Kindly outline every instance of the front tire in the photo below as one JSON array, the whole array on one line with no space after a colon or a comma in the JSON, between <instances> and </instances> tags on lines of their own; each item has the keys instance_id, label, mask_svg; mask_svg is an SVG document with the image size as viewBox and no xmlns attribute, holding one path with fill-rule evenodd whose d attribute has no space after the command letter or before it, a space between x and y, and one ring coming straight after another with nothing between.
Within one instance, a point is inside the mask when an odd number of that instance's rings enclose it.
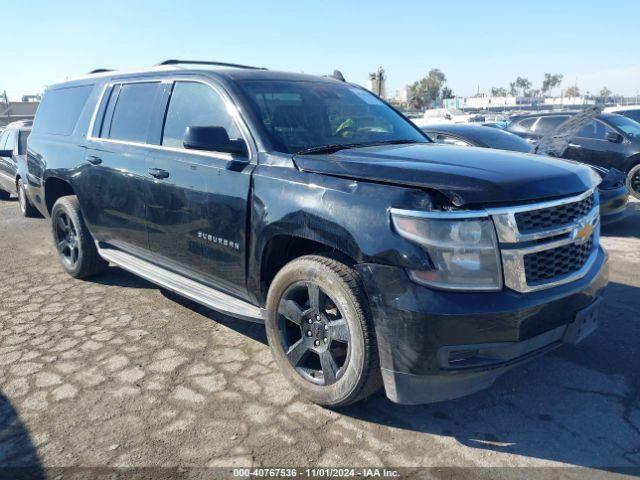
<instances>
[{"instance_id":1,"label":"front tire","mask_svg":"<svg viewBox=\"0 0 640 480\"><path fill-rule=\"evenodd\" d=\"M18 197L19 207L21 212L23 216L29 218L33 218L39 216L37 209L32 205L27 195L25 186L21 179L18 179L17 186L16 184Z\"/></svg>"},{"instance_id":2,"label":"front tire","mask_svg":"<svg viewBox=\"0 0 640 480\"><path fill-rule=\"evenodd\" d=\"M628 174L627 173L626 185L631 195L637 199L640 199L640 163L630 170Z\"/></svg>"},{"instance_id":3,"label":"front tire","mask_svg":"<svg viewBox=\"0 0 640 480\"><path fill-rule=\"evenodd\" d=\"M84 278L101 273L108 266L107 262L99 256L92 236L87 228L81 213L77 196L66 196L58 199L55 203L51 212L52 230L54 242L61 265L68 274L76 278Z\"/></svg>"},{"instance_id":4,"label":"front tire","mask_svg":"<svg viewBox=\"0 0 640 480\"><path fill-rule=\"evenodd\" d=\"M276 362L286 379L307 398L315 403L330 407L344 406L362 400L380 388L381 381L376 340L367 302L356 271L337 260L311 254L291 261L277 274L271 285L267 300L266 328L268 340Z\"/></svg>"}]
</instances>

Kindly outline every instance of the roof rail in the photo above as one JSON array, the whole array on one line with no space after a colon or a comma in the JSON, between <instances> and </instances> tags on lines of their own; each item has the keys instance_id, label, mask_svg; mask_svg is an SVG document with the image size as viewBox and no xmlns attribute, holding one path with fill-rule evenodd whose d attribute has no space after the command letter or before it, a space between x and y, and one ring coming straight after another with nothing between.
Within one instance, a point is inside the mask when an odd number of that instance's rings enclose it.
<instances>
[{"instance_id":1,"label":"roof rail","mask_svg":"<svg viewBox=\"0 0 640 480\"><path fill-rule=\"evenodd\" d=\"M226 67L239 68L247 69L266 70L266 68L262 67L257 67L238 64L220 62L208 61L187 60L169 59L157 64L156 66L171 65L185 64L204 65L210 65Z\"/></svg>"},{"instance_id":2,"label":"roof rail","mask_svg":"<svg viewBox=\"0 0 640 480\"><path fill-rule=\"evenodd\" d=\"M95 69L87 73L90 74L104 73L106 72L113 71L113 69L97 68L99 69Z\"/></svg>"}]
</instances>

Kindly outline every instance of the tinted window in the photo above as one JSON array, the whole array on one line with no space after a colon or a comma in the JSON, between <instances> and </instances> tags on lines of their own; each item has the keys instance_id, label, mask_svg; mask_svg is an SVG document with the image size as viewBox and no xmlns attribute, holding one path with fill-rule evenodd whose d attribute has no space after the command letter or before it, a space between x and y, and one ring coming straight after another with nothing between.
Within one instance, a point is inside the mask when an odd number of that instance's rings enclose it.
<instances>
[{"instance_id":1,"label":"tinted window","mask_svg":"<svg viewBox=\"0 0 640 480\"><path fill-rule=\"evenodd\" d=\"M19 134L19 147L18 154L20 155L24 155L26 154L27 144L27 140L30 134L30 130L22 130Z\"/></svg>"},{"instance_id":2,"label":"tinted window","mask_svg":"<svg viewBox=\"0 0 640 480\"><path fill-rule=\"evenodd\" d=\"M621 130L627 135L636 139L640 139L640 123L630 119L625 116L611 116L606 120L610 123L616 127ZM608 126L607 129L613 131Z\"/></svg>"},{"instance_id":3,"label":"tinted window","mask_svg":"<svg viewBox=\"0 0 640 480\"><path fill-rule=\"evenodd\" d=\"M531 127L537 118L533 117L534 118L528 118L523 120L518 123L518 126L522 128L524 130L530 130Z\"/></svg>"},{"instance_id":4,"label":"tinted window","mask_svg":"<svg viewBox=\"0 0 640 480\"><path fill-rule=\"evenodd\" d=\"M586 138L596 139L601 140L605 140L606 134L607 132L614 131L605 125L601 122L595 120L590 122L586 125L578 132L577 137Z\"/></svg>"},{"instance_id":5,"label":"tinted window","mask_svg":"<svg viewBox=\"0 0 640 480\"><path fill-rule=\"evenodd\" d=\"M147 138L147 134L154 104L155 95L158 89L159 83L136 83L122 85L114 110L109 133L109 138L126 141L139 142L145 142Z\"/></svg>"},{"instance_id":6,"label":"tinted window","mask_svg":"<svg viewBox=\"0 0 640 480\"><path fill-rule=\"evenodd\" d=\"M550 116L546 117L540 117L540 119L535 125L532 130L533 131L540 134L545 134L550 132L566 121L570 117L566 116Z\"/></svg>"},{"instance_id":7,"label":"tinted window","mask_svg":"<svg viewBox=\"0 0 640 480\"><path fill-rule=\"evenodd\" d=\"M183 148L183 139L186 128L190 126L213 126L224 127L232 140L241 138L241 134L227 110L225 103L218 93L209 86L201 83L189 82L176 82L173 88L166 116L162 140L162 145L179 148Z\"/></svg>"},{"instance_id":8,"label":"tinted window","mask_svg":"<svg viewBox=\"0 0 640 480\"><path fill-rule=\"evenodd\" d=\"M478 140L489 148L499 149L527 153L531 152L533 146L517 135L498 129L485 127L482 132L474 135L477 140Z\"/></svg>"},{"instance_id":9,"label":"tinted window","mask_svg":"<svg viewBox=\"0 0 640 480\"><path fill-rule=\"evenodd\" d=\"M82 85L84 86L62 88L47 90L37 110L34 122L33 130L44 133L59 135L70 135L73 131L81 112L94 85Z\"/></svg>"},{"instance_id":10,"label":"tinted window","mask_svg":"<svg viewBox=\"0 0 640 480\"><path fill-rule=\"evenodd\" d=\"M443 134L432 134L430 138L435 138L435 142L437 143L450 145L463 146L471 146L471 144L467 142L451 136Z\"/></svg>"},{"instance_id":11,"label":"tinted window","mask_svg":"<svg viewBox=\"0 0 640 480\"><path fill-rule=\"evenodd\" d=\"M615 112L625 116L632 119L637 122L640 122L640 110L627 110L629 111Z\"/></svg>"},{"instance_id":12,"label":"tinted window","mask_svg":"<svg viewBox=\"0 0 640 480\"><path fill-rule=\"evenodd\" d=\"M289 153L295 153L310 149L328 146L355 145L377 142L428 142L428 139L409 122L371 93L344 83L316 81L278 81L247 80L239 82L247 97L250 105L261 122L276 150Z\"/></svg>"}]
</instances>

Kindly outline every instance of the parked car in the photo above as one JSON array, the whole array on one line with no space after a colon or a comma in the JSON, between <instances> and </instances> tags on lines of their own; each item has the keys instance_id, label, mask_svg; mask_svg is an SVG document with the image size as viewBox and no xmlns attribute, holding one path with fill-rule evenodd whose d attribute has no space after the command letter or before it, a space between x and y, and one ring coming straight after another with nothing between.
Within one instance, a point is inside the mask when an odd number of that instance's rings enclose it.
<instances>
[{"instance_id":1,"label":"parked car","mask_svg":"<svg viewBox=\"0 0 640 480\"><path fill-rule=\"evenodd\" d=\"M629 118L621 115L610 113L602 113L579 131L567 148L563 157L607 168L615 168L625 173L626 177L626 185L632 195L640 200L640 124ZM546 134L559 126L578 112L554 112L552 113L535 113L517 116L512 118L507 130L512 132L524 138L533 145Z\"/></svg>"},{"instance_id":2,"label":"parked car","mask_svg":"<svg viewBox=\"0 0 640 480\"><path fill-rule=\"evenodd\" d=\"M29 173L35 177L37 208L51 220L53 238L63 270L80 279L101 273L110 262L220 312L265 324L267 337L276 362L287 381L313 402L334 407L362 400L383 385L389 399L399 403L435 402L466 395L489 386L505 370L566 343L576 343L594 330L608 274L606 255L599 242L598 177L590 168L574 163L503 151L436 145L408 120L369 91L337 79L207 62L170 61L137 73L102 72L48 87L43 96L29 141Z\"/></svg>"},{"instance_id":3,"label":"parked car","mask_svg":"<svg viewBox=\"0 0 640 480\"><path fill-rule=\"evenodd\" d=\"M0 135L0 200L8 200L12 194L16 194L19 200L18 204L21 212L25 217L30 217L37 216L38 214L29 197L27 192L26 181L26 155L27 139L31 131L31 121L17 121L7 125Z\"/></svg>"},{"instance_id":4,"label":"parked car","mask_svg":"<svg viewBox=\"0 0 640 480\"><path fill-rule=\"evenodd\" d=\"M623 115L635 121L640 123L640 105L633 105L629 106L622 106L608 107L604 109L604 113L613 113Z\"/></svg>"},{"instance_id":5,"label":"parked car","mask_svg":"<svg viewBox=\"0 0 640 480\"><path fill-rule=\"evenodd\" d=\"M472 115L467 114L460 110L455 108L438 108L434 109L429 109L424 112L423 117L413 121L419 126L437 123L437 124L444 123L469 123L472 119Z\"/></svg>"},{"instance_id":6,"label":"parked car","mask_svg":"<svg viewBox=\"0 0 640 480\"><path fill-rule=\"evenodd\" d=\"M421 128L429 137L437 143L461 146L469 146L513 151L525 153L533 153L533 146L518 135L502 130L485 126L444 124ZM600 212L602 224L612 223L623 218L629 199L629 192L625 185L625 175L616 169L610 170L603 167L590 165L603 180L598 187L600 202Z\"/></svg>"}]
</instances>

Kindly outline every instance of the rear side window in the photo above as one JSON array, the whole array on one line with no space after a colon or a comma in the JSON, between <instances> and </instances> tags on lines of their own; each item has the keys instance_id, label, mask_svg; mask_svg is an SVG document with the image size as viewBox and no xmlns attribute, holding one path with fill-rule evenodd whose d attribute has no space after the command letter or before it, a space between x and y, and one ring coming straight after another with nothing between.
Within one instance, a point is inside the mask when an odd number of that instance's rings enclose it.
<instances>
[{"instance_id":1,"label":"rear side window","mask_svg":"<svg viewBox=\"0 0 640 480\"><path fill-rule=\"evenodd\" d=\"M24 130L19 132L19 143L18 154L21 155L25 155L27 150L27 140L30 134L30 130Z\"/></svg>"},{"instance_id":2,"label":"rear side window","mask_svg":"<svg viewBox=\"0 0 640 480\"><path fill-rule=\"evenodd\" d=\"M545 134L550 132L566 121L570 117L566 116L551 116L547 117L540 117L540 120L536 124L532 130L540 134Z\"/></svg>"},{"instance_id":3,"label":"rear side window","mask_svg":"<svg viewBox=\"0 0 640 480\"><path fill-rule=\"evenodd\" d=\"M156 82L154 83L144 83L126 84L122 85L120 92L117 98L111 122L108 138L126 141L138 142L145 143L153 110L155 97L160 84Z\"/></svg>"},{"instance_id":4,"label":"rear side window","mask_svg":"<svg viewBox=\"0 0 640 480\"><path fill-rule=\"evenodd\" d=\"M74 129L82 110L94 85L81 85L83 86L60 88L51 90L47 90L38 108L34 122L33 131L48 134L70 136Z\"/></svg>"}]
</instances>

